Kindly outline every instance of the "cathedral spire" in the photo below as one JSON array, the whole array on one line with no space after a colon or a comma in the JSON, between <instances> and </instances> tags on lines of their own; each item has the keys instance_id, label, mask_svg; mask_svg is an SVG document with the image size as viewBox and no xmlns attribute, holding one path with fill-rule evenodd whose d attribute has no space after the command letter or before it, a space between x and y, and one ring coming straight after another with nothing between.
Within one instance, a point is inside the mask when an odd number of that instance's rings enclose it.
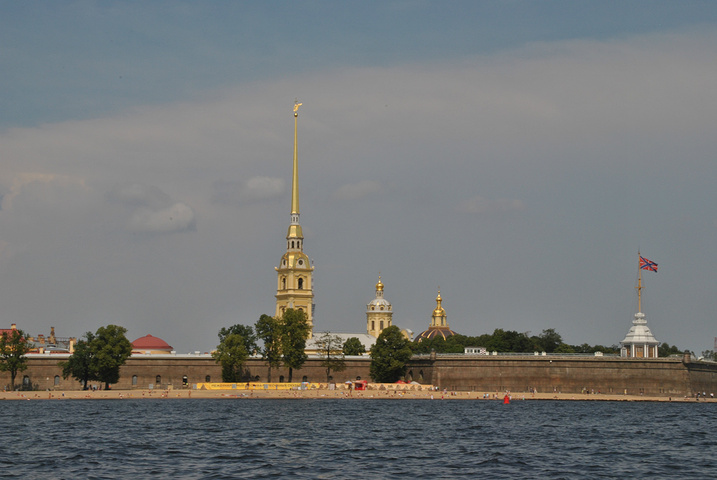
<instances>
[{"instance_id":1,"label":"cathedral spire","mask_svg":"<svg viewBox=\"0 0 717 480\"><path fill-rule=\"evenodd\" d=\"M281 317L287 309L295 309L304 312L310 329L309 339L312 335L313 325L314 300L312 275L314 268L309 258L303 251L303 235L299 220L299 202L297 133L298 109L302 104L296 101L293 108L295 121L294 138L291 214L291 219L286 238L286 253L282 256L279 266L275 269L277 273L276 318Z\"/></svg>"},{"instance_id":2,"label":"cathedral spire","mask_svg":"<svg viewBox=\"0 0 717 480\"><path fill-rule=\"evenodd\" d=\"M300 212L299 203L298 159L298 109L302 104L295 100L294 109L294 117L295 121L294 136L293 163L292 188L291 211L291 220L287 238L303 238L302 230L299 221Z\"/></svg>"}]
</instances>

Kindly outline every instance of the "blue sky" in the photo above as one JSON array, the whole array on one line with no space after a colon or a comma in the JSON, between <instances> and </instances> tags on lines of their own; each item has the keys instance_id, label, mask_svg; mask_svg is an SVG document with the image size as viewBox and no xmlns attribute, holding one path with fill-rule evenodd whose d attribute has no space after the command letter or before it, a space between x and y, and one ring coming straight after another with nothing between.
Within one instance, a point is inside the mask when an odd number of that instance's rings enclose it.
<instances>
[{"instance_id":1,"label":"blue sky","mask_svg":"<svg viewBox=\"0 0 717 480\"><path fill-rule=\"evenodd\" d=\"M213 349L218 328L236 323L253 324L262 313L273 313L276 272L289 219L293 100L303 101L299 127L302 216L306 251L316 265L316 331L365 332L365 309L380 271L399 326L419 332L428 326L439 284L452 329L473 336L500 328L536 333L555 327L569 343L615 344L625 336L634 313L637 250L660 264L659 273L647 275L643 308L657 340L698 351L712 347L717 306L713 247L717 232L717 163L715 159L717 8L713 2L51 2L0 2L0 152L0 299L3 321L30 332L77 336L110 322L126 326L132 339L148 334L159 335L180 351Z\"/></svg>"}]
</instances>

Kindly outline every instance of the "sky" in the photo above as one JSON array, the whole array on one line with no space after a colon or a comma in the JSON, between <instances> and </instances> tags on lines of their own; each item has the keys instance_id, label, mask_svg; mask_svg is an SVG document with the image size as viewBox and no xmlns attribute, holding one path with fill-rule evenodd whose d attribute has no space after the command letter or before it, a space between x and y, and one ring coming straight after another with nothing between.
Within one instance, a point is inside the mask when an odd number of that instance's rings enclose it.
<instances>
[{"instance_id":1,"label":"sky","mask_svg":"<svg viewBox=\"0 0 717 480\"><path fill-rule=\"evenodd\" d=\"M657 340L698 352L712 348L717 334L717 134L717 4L709 1L378 1L346 2L114 1L0 2L0 327L14 323L30 335L80 336L110 323L125 326L130 340L149 334L163 338L180 353L214 349L220 327L254 324L262 314L274 314L279 263L290 218L294 101L299 99L299 175L304 251L315 263L315 331L366 333L366 306L374 297L379 271L394 312L394 324L418 333L428 328L439 287L450 328L465 335L491 334L495 328L536 334L553 327L567 344L617 344L625 337L637 308L638 253L659 264L658 273L644 272L642 309Z\"/></svg>"}]
</instances>

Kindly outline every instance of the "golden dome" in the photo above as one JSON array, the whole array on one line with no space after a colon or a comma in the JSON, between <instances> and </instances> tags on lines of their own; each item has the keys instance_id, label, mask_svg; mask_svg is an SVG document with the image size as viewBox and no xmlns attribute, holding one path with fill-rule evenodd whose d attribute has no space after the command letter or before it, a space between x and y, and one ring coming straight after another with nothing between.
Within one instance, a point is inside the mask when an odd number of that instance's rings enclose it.
<instances>
[{"instance_id":1,"label":"golden dome","mask_svg":"<svg viewBox=\"0 0 717 480\"><path fill-rule=\"evenodd\" d=\"M433 316L436 317L440 317L445 316L445 310L441 307L442 298L440 294L440 288L438 291L438 296L437 294L436 301L437 305L433 312Z\"/></svg>"},{"instance_id":2,"label":"golden dome","mask_svg":"<svg viewBox=\"0 0 717 480\"><path fill-rule=\"evenodd\" d=\"M376 289L376 291L383 291L384 287L384 286L381 281L381 277L379 273L379 278L378 282L375 287Z\"/></svg>"}]
</instances>

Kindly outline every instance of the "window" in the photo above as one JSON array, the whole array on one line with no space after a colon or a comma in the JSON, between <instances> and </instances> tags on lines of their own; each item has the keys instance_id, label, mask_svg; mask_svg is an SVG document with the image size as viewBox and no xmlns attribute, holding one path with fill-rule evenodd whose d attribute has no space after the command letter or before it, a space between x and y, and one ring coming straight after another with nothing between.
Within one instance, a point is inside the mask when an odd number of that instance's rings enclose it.
<instances>
[{"instance_id":1,"label":"window","mask_svg":"<svg viewBox=\"0 0 717 480\"><path fill-rule=\"evenodd\" d=\"M138 379L137 375L133 375L132 378L132 385L135 386L137 385Z\"/></svg>"},{"instance_id":2,"label":"window","mask_svg":"<svg viewBox=\"0 0 717 480\"><path fill-rule=\"evenodd\" d=\"M380 329L383 330L384 328L384 322L382 319L380 322Z\"/></svg>"},{"instance_id":3,"label":"window","mask_svg":"<svg viewBox=\"0 0 717 480\"><path fill-rule=\"evenodd\" d=\"M375 330L375 321L372 320L371 325L371 330Z\"/></svg>"},{"instance_id":4,"label":"window","mask_svg":"<svg viewBox=\"0 0 717 480\"><path fill-rule=\"evenodd\" d=\"M299 278L298 281L298 289L303 289L303 278Z\"/></svg>"},{"instance_id":5,"label":"window","mask_svg":"<svg viewBox=\"0 0 717 480\"><path fill-rule=\"evenodd\" d=\"M54 378L54 385L57 386L60 384L60 376L58 375L57 374Z\"/></svg>"},{"instance_id":6,"label":"window","mask_svg":"<svg viewBox=\"0 0 717 480\"><path fill-rule=\"evenodd\" d=\"M155 383L159 386L161 383L161 376L159 375L156 376L156 381Z\"/></svg>"},{"instance_id":7,"label":"window","mask_svg":"<svg viewBox=\"0 0 717 480\"><path fill-rule=\"evenodd\" d=\"M206 383L210 383L211 381L211 377L210 375L206 375L205 380Z\"/></svg>"},{"instance_id":8,"label":"window","mask_svg":"<svg viewBox=\"0 0 717 480\"><path fill-rule=\"evenodd\" d=\"M286 290L286 278L284 277L282 277L282 289Z\"/></svg>"},{"instance_id":9,"label":"window","mask_svg":"<svg viewBox=\"0 0 717 480\"><path fill-rule=\"evenodd\" d=\"M23 383L23 387L27 387L31 384L29 376L25 375L23 378L22 385Z\"/></svg>"},{"instance_id":10,"label":"window","mask_svg":"<svg viewBox=\"0 0 717 480\"><path fill-rule=\"evenodd\" d=\"M284 382L284 377L282 374L279 378L279 382L282 383Z\"/></svg>"},{"instance_id":11,"label":"window","mask_svg":"<svg viewBox=\"0 0 717 480\"><path fill-rule=\"evenodd\" d=\"M308 381L308 377L307 376L303 376L302 378L302 382L306 382Z\"/></svg>"}]
</instances>

